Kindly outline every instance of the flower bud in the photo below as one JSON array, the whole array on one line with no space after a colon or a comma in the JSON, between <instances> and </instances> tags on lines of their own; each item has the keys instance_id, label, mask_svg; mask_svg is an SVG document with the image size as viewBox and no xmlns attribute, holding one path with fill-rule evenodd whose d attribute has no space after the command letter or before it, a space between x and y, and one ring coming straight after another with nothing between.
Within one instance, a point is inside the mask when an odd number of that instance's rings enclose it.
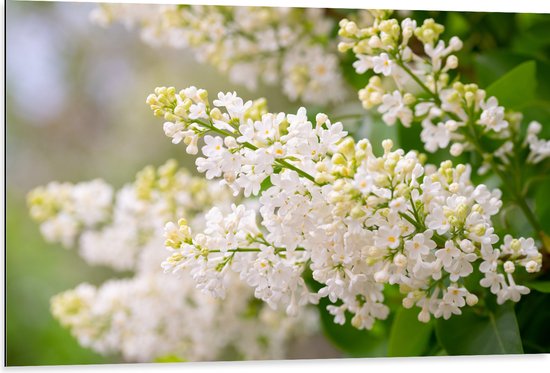
<instances>
[{"instance_id":1,"label":"flower bud","mask_svg":"<svg viewBox=\"0 0 550 373\"><path fill-rule=\"evenodd\" d=\"M341 153L336 153L332 156L331 161L334 165L346 165L347 163L346 159L344 157Z\"/></svg>"},{"instance_id":2,"label":"flower bud","mask_svg":"<svg viewBox=\"0 0 550 373\"><path fill-rule=\"evenodd\" d=\"M355 35L359 30L356 23L351 21L344 26L344 28L345 32L350 35Z\"/></svg>"},{"instance_id":3,"label":"flower bud","mask_svg":"<svg viewBox=\"0 0 550 373\"><path fill-rule=\"evenodd\" d=\"M456 157L460 156L462 154L464 150L464 146L460 143L453 143L450 149L450 154Z\"/></svg>"},{"instance_id":4,"label":"flower bud","mask_svg":"<svg viewBox=\"0 0 550 373\"><path fill-rule=\"evenodd\" d=\"M517 239L513 239L510 244L510 248L515 252L518 252L521 248L521 244L519 240Z\"/></svg>"},{"instance_id":5,"label":"flower bud","mask_svg":"<svg viewBox=\"0 0 550 373\"><path fill-rule=\"evenodd\" d=\"M384 269L379 271L374 274L374 280L379 283L385 283L388 281L389 277L389 276L388 272Z\"/></svg>"},{"instance_id":6,"label":"flower bud","mask_svg":"<svg viewBox=\"0 0 550 373\"><path fill-rule=\"evenodd\" d=\"M536 261L530 260L525 266L526 271L529 273L533 273L538 271L539 270L538 266L539 267L538 263Z\"/></svg>"},{"instance_id":7,"label":"flower bud","mask_svg":"<svg viewBox=\"0 0 550 373\"><path fill-rule=\"evenodd\" d=\"M351 159L354 156L355 152L355 144L354 140L350 137L347 137L340 143L338 147L338 151L342 153L347 159Z\"/></svg>"},{"instance_id":8,"label":"flower bud","mask_svg":"<svg viewBox=\"0 0 550 373\"><path fill-rule=\"evenodd\" d=\"M455 51L462 49L463 43L458 37L454 36L450 39L449 44L449 46Z\"/></svg>"},{"instance_id":9,"label":"flower bud","mask_svg":"<svg viewBox=\"0 0 550 373\"><path fill-rule=\"evenodd\" d=\"M418 315L418 319L419 321L424 323L428 323L430 319L430 314L427 309L422 309L422 310Z\"/></svg>"},{"instance_id":10,"label":"flower bud","mask_svg":"<svg viewBox=\"0 0 550 373\"><path fill-rule=\"evenodd\" d=\"M406 266L407 264L407 260L406 256L400 253L394 257L394 261L393 259L395 265L402 268Z\"/></svg>"},{"instance_id":11,"label":"flower bud","mask_svg":"<svg viewBox=\"0 0 550 373\"><path fill-rule=\"evenodd\" d=\"M506 261L503 266L506 273L513 273L515 271L515 267L514 263L510 261Z\"/></svg>"},{"instance_id":12,"label":"flower bud","mask_svg":"<svg viewBox=\"0 0 550 373\"><path fill-rule=\"evenodd\" d=\"M355 219L358 219L365 216L366 214L366 212L360 207L362 206L356 206L351 210L350 215L351 217Z\"/></svg>"},{"instance_id":13,"label":"flower bud","mask_svg":"<svg viewBox=\"0 0 550 373\"><path fill-rule=\"evenodd\" d=\"M327 121L328 117L326 114L322 113L318 113L316 116L316 124L318 125L322 125Z\"/></svg>"},{"instance_id":14,"label":"flower bud","mask_svg":"<svg viewBox=\"0 0 550 373\"><path fill-rule=\"evenodd\" d=\"M470 293L466 295L466 302L468 306L473 306L477 304L478 302L478 297L475 295L471 293Z\"/></svg>"},{"instance_id":15,"label":"flower bud","mask_svg":"<svg viewBox=\"0 0 550 373\"><path fill-rule=\"evenodd\" d=\"M458 59L455 55L451 55L447 58L445 67L449 70L458 68Z\"/></svg>"},{"instance_id":16,"label":"flower bud","mask_svg":"<svg viewBox=\"0 0 550 373\"><path fill-rule=\"evenodd\" d=\"M410 93L405 93L403 97L403 101L405 105L412 105L416 100L416 98Z\"/></svg>"},{"instance_id":17,"label":"flower bud","mask_svg":"<svg viewBox=\"0 0 550 373\"><path fill-rule=\"evenodd\" d=\"M406 297L402 299L402 304L404 308L409 309L413 307L414 305L414 300L412 298Z\"/></svg>"},{"instance_id":18,"label":"flower bud","mask_svg":"<svg viewBox=\"0 0 550 373\"><path fill-rule=\"evenodd\" d=\"M382 146L384 150L385 153L389 153L391 150L393 146L393 141L390 139L386 139L382 141Z\"/></svg>"},{"instance_id":19,"label":"flower bud","mask_svg":"<svg viewBox=\"0 0 550 373\"><path fill-rule=\"evenodd\" d=\"M229 149L232 149L238 147L238 146L237 142L235 138L231 136L229 136L224 138L224 142L225 146Z\"/></svg>"}]
</instances>

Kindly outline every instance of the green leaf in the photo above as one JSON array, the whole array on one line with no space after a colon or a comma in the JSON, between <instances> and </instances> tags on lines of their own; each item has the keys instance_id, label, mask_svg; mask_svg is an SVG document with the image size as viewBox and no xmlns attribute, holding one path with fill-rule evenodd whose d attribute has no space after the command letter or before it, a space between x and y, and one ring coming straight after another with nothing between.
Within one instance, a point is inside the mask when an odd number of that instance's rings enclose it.
<instances>
[{"instance_id":1,"label":"green leaf","mask_svg":"<svg viewBox=\"0 0 550 373\"><path fill-rule=\"evenodd\" d=\"M516 306L517 319L522 338L523 347L526 353L546 353L550 352L550 333L548 333L548 325L550 325L550 294L534 291L522 297L520 301Z\"/></svg>"},{"instance_id":2,"label":"green leaf","mask_svg":"<svg viewBox=\"0 0 550 373\"><path fill-rule=\"evenodd\" d=\"M462 315L454 315L448 320L439 319L436 323L436 334L440 343L450 355L474 355L497 354L519 354L523 353L522 343L513 305L509 302L499 306L494 303L492 295L488 300L486 309L482 312L477 308L462 308Z\"/></svg>"},{"instance_id":3,"label":"green leaf","mask_svg":"<svg viewBox=\"0 0 550 373\"><path fill-rule=\"evenodd\" d=\"M418 321L417 317L419 309L410 309L400 308L397 313L393 322L388 343L388 355L393 357L420 356L427 350L433 330L433 323L422 323Z\"/></svg>"},{"instance_id":4,"label":"green leaf","mask_svg":"<svg viewBox=\"0 0 550 373\"><path fill-rule=\"evenodd\" d=\"M524 285L528 287L542 293L550 293L550 281L541 281L539 282L529 282Z\"/></svg>"},{"instance_id":5,"label":"green leaf","mask_svg":"<svg viewBox=\"0 0 550 373\"><path fill-rule=\"evenodd\" d=\"M445 31L446 35L457 36L462 38L471 30L469 22L465 15L457 12L448 12L445 27Z\"/></svg>"},{"instance_id":6,"label":"green leaf","mask_svg":"<svg viewBox=\"0 0 550 373\"><path fill-rule=\"evenodd\" d=\"M548 198L548 191L550 187L550 181L548 179L536 184L534 195L534 202L535 212L541 224L543 229L546 236L550 235L550 198Z\"/></svg>"},{"instance_id":7,"label":"green leaf","mask_svg":"<svg viewBox=\"0 0 550 373\"><path fill-rule=\"evenodd\" d=\"M536 63L532 60L521 64L496 81L487 88L487 97L494 96L498 98L499 104L511 109L518 108L534 100L536 95L536 87L537 83L536 74Z\"/></svg>"},{"instance_id":8,"label":"green leaf","mask_svg":"<svg viewBox=\"0 0 550 373\"><path fill-rule=\"evenodd\" d=\"M476 73L476 80L481 87L487 87L491 84L499 79L516 66L526 61L525 57L517 55L509 51L504 51L499 50L495 51L487 52L476 56L474 64Z\"/></svg>"},{"instance_id":9,"label":"green leaf","mask_svg":"<svg viewBox=\"0 0 550 373\"><path fill-rule=\"evenodd\" d=\"M424 145L422 141L420 136L422 129L421 124L416 122L410 127L406 127L400 124L397 127L397 131L399 146L406 151L424 149Z\"/></svg>"}]
</instances>

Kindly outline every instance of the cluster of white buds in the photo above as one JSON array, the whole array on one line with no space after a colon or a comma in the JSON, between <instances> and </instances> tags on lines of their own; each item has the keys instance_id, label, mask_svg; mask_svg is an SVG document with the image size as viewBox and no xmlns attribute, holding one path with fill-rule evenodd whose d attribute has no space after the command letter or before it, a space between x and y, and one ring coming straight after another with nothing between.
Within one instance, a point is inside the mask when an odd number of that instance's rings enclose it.
<instances>
[{"instance_id":1,"label":"cluster of white buds","mask_svg":"<svg viewBox=\"0 0 550 373\"><path fill-rule=\"evenodd\" d=\"M160 265L165 256L163 245L163 229L166 222L180 216L186 216L195 229L204 229L205 221L204 211L215 205L223 211L230 209L231 194L226 188L197 177L193 177L172 160L157 169L149 166L138 173L135 182L120 189L112 202L112 187L98 181L73 185L53 183L44 188L40 187L29 193L29 203L32 216L47 227L58 221L56 235L51 235L49 227L44 234L46 238L79 247L81 256L91 265L107 265L117 271L131 271L133 276L122 279L111 279L97 288L86 283L53 297L51 303L52 313L64 326L68 327L81 344L103 354L119 354L127 361L151 361L171 356L183 360L200 361L227 358L226 351L233 350L239 355L231 358L260 359L284 358L287 352L286 348L293 338L307 336L315 330L316 316L313 310L307 309L295 318L289 318L282 312L274 311L254 298L252 290L241 282L236 275L226 277L230 301L221 302L198 291L188 271L181 271L179 276L166 276ZM76 224L67 224L59 216L69 216Z\"/></svg>"},{"instance_id":2,"label":"cluster of white buds","mask_svg":"<svg viewBox=\"0 0 550 373\"><path fill-rule=\"evenodd\" d=\"M270 85L281 84L284 92L291 100L301 100L307 103L323 105L344 100L346 93L340 69L335 40L328 37L335 23L320 9L248 7L237 7L169 5L163 6L124 4L103 4L92 13L92 18L102 25L117 20L128 25L137 25L142 28L142 38L153 45L166 45L177 48L191 48L199 61L207 62L228 75L232 82L243 85L250 89L255 89L260 81Z\"/></svg>"},{"instance_id":3,"label":"cluster of white buds","mask_svg":"<svg viewBox=\"0 0 550 373\"><path fill-rule=\"evenodd\" d=\"M314 123L309 120L305 108L300 108L296 114L268 113L262 100L262 110L253 110L258 105L251 101L245 102L234 93L220 93L212 108L204 90L191 87L178 92L173 88L159 88L146 99L155 114L169 121L163 126L167 135L194 145L191 154L198 151L198 137L204 137L203 156L196 160L197 167L208 179L219 177L238 194L242 189L245 196L260 195L257 207L234 206L227 215L214 208L208 213L206 229L195 235L185 221L167 224L165 230L166 246L173 253L163 264L166 270L189 268L199 287L212 294L223 297L227 287L225 280L230 273L237 272L244 281L255 289L255 295L273 307L285 306L288 313L294 313L302 305L327 297L335 304L328 307L338 323L344 323L346 310L353 314L352 323L357 328L371 328L375 320L386 318L390 310L384 303L384 284L397 284L404 296L404 307L420 306L419 320L427 322L431 315L446 318L461 313L460 307L477 303L477 296L466 288L465 281L477 266L484 275L481 285L490 288L501 303L509 299L516 301L530 290L514 282L511 266L524 266L529 273L539 271L542 259L531 240L506 240L500 250L495 246L499 240L490 220L501 208L500 191L491 191L484 185L471 185L469 166L460 165L453 167L450 161L443 162L439 168L421 163L416 152L392 151L392 140L383 141L384 154L376 157L368 140L355 141L347 136L340 123L332 123L325 114L317 114ZM317 293L310 293L301 277L307 267L312 270L313 279L324 285Z\"/></svg>"},{"instance_id":4,"label":"cluster of white buds","mask_svg":"<svg viewBox=\"0 0 550 373\"><path fill-rule=\"evenodd\" d=\"M481 145L480 138L486 136L503 145L493 155L503 164L508 164L511 153L520 151L513 146L522 143L522 131L517 130L521 123L521 116L500 106L496 97L487 97L486 92L475 84L465 84L451 77L452 71L458 67L458 57L454 54L462 48L462 41L457 37L453 37L447 42L439 38L445 27L428 18L421 26L408 17L401 22L390 17L392 12L373 12L374 20L372 25L362 28L352 21L344 18L340 23L339 35L344 39L339 44L339 50L344 53L351 49L357 59L353 65L359 75L371 69L374 73L365 88L359 91L359 98L366 109L376 108L387 125L394 125L397 121L407 128L414 123L421 123L422 128L421 137L426 150L430 152L449 147L452 155L457 156L466 150L474 150L488 158L493 158ZM537 138L537 132L533 130L527 140L531 151L530 160L536 163L549 156L548 142ZM422 44L421 50L411 48L413 38ZM490 166L488 161L482 170Z\"/></svg>"}]
</instances>

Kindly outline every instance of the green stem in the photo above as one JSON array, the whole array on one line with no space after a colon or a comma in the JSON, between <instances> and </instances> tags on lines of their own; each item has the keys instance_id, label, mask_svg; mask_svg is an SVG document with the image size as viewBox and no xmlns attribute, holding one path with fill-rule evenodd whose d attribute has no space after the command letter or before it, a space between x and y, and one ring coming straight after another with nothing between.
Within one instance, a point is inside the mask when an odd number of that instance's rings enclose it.
<instances>
[{"instance_id":1,"label":"green stem","mask_svg":"<svg viewBox=\"0 0 550 373\"><path fill-rule=\"evenodd\" d=\"M314 177L306 172L302 170L282 159L275 159L276 164L284 168L290 169L296 172L301 176L317 184ZM198 120L193 121L196 122L202 126L203 126L214 132L227 137L230 136L234 136L235 134L217 128L211 124ZM258 147L248 142L244 142L243 144L246 148L257 151Z\"/></svg>"},{"instance_id":2,"label":"green stem","mask_svg":"<svg viewBox=\"0 0 550 373\"><path fill-rule=\"evenodd\" d=\"M243 247L244 248L229 249L224 252L226 252L230 253L249 252L259 252L263 251L259 248L255 248ZM278 247L274 247L275 249L275 254L277 254L281 252L286 252L287 250L286 248ZM218 253L223 252L220 250L208 250L208 253ZM305 251L305 249L299 247L294 250L295 251Z\"/></svg>"},{"instance_id":3,"label":"green stem","mask_svg":"<svg viewBox=\"0 0 550 373\"><path fill-rule=\"evenodd\" d=\"M315 178L311 175L300 169L296 167L284 160L276 159L275 161L281 166L294 171L298 173L301 176L308 179L313 182L319 185L321 185L315 182Z\"/></svg>"},{"instance_id":4,"label":"green stem","mask_svg":"<svg viewBox=\"0 0 550 373\"><path fill-rule=\"evenodd\" d=\"M435 100L437 104L440 104L440 100L437 94L436 94L427 87L420 79L420 78L409 69L402 60L396 58L395 60L398 65L425 91Z\"/></svg>"}]
</instances>

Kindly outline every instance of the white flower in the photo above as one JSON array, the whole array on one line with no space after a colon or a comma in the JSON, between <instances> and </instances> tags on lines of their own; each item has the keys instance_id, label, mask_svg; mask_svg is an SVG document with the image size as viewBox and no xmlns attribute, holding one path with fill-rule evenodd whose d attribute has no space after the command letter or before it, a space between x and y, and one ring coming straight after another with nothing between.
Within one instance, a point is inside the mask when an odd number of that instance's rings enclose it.
<instances>
[{"instance_id":1,"label":"white flower","mask_svg":"<svg viewBox=\"0 0 550 373\"><path fill-rule=\"evenodd\" d=\"M428 255L436 246L435 242L430 239L433 233L432 231L428 230L427 232L421 233L416 234L412 239L405 242L405 250L407 250L407 256L412 259L416 259L422 256Z\"/></svg>"},{"instance_id":2,"label":"white flower","mask_svg":"<svg viewBox=\"0 0 550 373\"><path fill-rule=\"evenodd\" d=\"M491 97L486 101L481 103L480 105L483 110L480 117L478 123L486 126L489 130L493 130L496 132L500 132L508 127L508 122L504 118L504 107L498 106L498 102L495 97Z\"/></svg>"},{"instance_id":3,"label":"white flower","mask_svg":"<svg viewBox=\"0 0 550 373\"><path fill-rule=\"evenodd\" d=\"M359 54L355 57L359 58L353 64L353 66L358 74L363 74L374 67L373 62L373 58L369 56L360 54Z\"/></svg>"},{"instance_id":4,"label":"white flower","mask_svg":"<svg viewBox=\"0 0 550 373\"><path fill-rule=\"evenodd\" d=\"M200 102L199 103L191 105L190 109L189 110L189 118L192 119L206 119L209 117L206 113L206 107L204 103Z\"/></svg>"},{"instance_id":5,"label":"white flower","mask_svg":"<svg viewBox=\"0 0 550 373\"><path fill-rule=\"evenodd\" d=\"M213 104L217 107L231 107L235 105L240 99L237 95L238 94L234 91L235 92L228 92L224 94L223 92L219 92L217 97L219 98L215 100L214 99Z\"/></svg>"},{"instance_id":6,"label":"white flower","mask_svg":"<svg viewBox=\"0 0 550 373\"><path fill-rule=\"evenodd\" d=\"M459 307L463 307L465 304L465 298L468 294L468 291L463 287L449 286L443 297L443 300L447 302L455 305Z\"/></svg>"},{"instance_id":7,"label":"white flower","mask_svg":"<svg viewBox=\"0 0 550 373\"><path fill-rule=\"evenodd\" d=\"M438 318L443 317L446 321L450 318L452 314L460 315L461 311L458 305L444 301L440 302L439 301L438 308L434 311L434 316Z\"/></svg>"},{"instance_id":8,"label":"white flower","mask_svg":"<svg viewBox=\"0 0 550 373\"><path fill-rule=\"evenodd\" d=\"M460 251L455 245L453 241L449 240L445 242L445 248L437 250L435 254L438 259L440 259L443 265L446 269L450 269L453 264L455 259L460 256Z\"/></svg>"},{"instance_id":9,"label":"white flower","mask_svg":"<svg viewBox=\"0 0 550 373\"><path fill-rule=\"evenodd\" d=\"M496 270L498 263L498 259L500 255L500 250L496 249L494 250L481 250L483 261L480 265L479 269L482 273L486 273L493 272Z\"/></svg>"},{"instance_id":10,"label":"white flower","mask_svg":"<svg viewBox=\"0 0 550 373\"><path fill-rule=\"evenodd\" d=\"M387 76L391 75L393 67L394 62L390 59L388 54L386 53L382 53L378 56L376 56L372 57L372 59L373 71L378 74L380 73L386 76Z\"/></svg>"},{"instance_id":11,"label":"white flower","mask_svg":"<svg viewBox=\"0 0 550 373\"><path fill-rule=\"evenodd\" d=\"M167 136L172 138L172 143L177 144L181 142L190 132L192 133L192 131L188 131L184 131L184 127L183 124L179 123L165 122L164 125L164 131L166 135Z\"/></svg>"},{"instance_id":12,"label":"white flower","mask_svg":"<svg viewBox=\"0 0 550 373\"><path fill-rule=\"evenodd\" d=\"M422 123L421 139L425 146L426 150L433 152L440 148L446 148L451 140L451 133L445 125L445 124L441 122L434 126L430 121L424 120Z\"/></svg>"},{"instance_id":13,"label":"white flower","mask_svg":"<svg viewBox=\"0 0 550 373\"><path fill-rule=\"evenodd\" d=\"M202 152L206 157L213 158L220 157L225 154L224 142L222 138L218 136L214 137L209 135L205 135L204 140L206 145L202 148Z\"/></svg>"},{"instance_id":14,"label":"white flower","mask_svg":"<svg viewBox=\"0 0 550 373\"><path fill-rule=\"evenodd\" d=\"M383 113L382 117L385 123L389 125L394 125L398 118L404 126L409 127L412 121L413 117L412 111L409 107L405 105L401 92L397 91L397 90L390 94L385 94L382 99L382 104L378 109L379 113Z\"/></svg>"},{"instance_id":15,"label":"white flower","mask_svg":"<svg viewBox=\"0 0 550 373\"><path fill-rule=\"evenodd\" d=\"M442 234L448 231L450 227L450 223L448 222L447 218L444 213L443 208L437 206L426 218L426 223L427 227L433 230L437 231L438 234Z\"/></svg>"},{"instance_id":16,"label":"white flower","mask_svg":"<svg viewBox=\"0 0 550 373\"><path fill-rule=\"evenodd\" d=\"M502 287L505 283L504 276L501 274L491 271L486 273L484 278L480 280L480 284L484 287L486 287L490 288L491 292L495 294L499 292Z\"/></svg>"},{"instance_id":17,"label":"white flower","mask_svg":"<svg viewBox=\"0 0 550 373\"><path fill-rule=\"evenodd\" d=\"M375 242L377 246L382 247L387 247L393 249L397 248L400 243L400 227L395 227L391 228L387 226L383 226L378 230L378 234Z\"/></svg>"},{"instance_id":18,"label":"white flower","mask_svg":"<svg viewBox=\"0 0 550 373\"><path fill-rule=\"evenodd\" d=\"M74 241L78 232L78 222L68 214L62 213L57 216L43 223L40 227L41 233L47 241L52 243L56 242L60 242L64 247L69 248L74 245Z\"/></svg>"},{"instance_id":19,"label":"white flower","mask_svg":"<svg viewBox=\"0 0 550 373\"><path fill-rule=\"evenodd\" d=\"M528 294L530 292L529 288L520 285L516 285L512 276L509 272L507 277L509 284L507 284L504 280L502 284L502 288L497 294L497 304L503 304L506 300L511 300L514 302L518 302L522 295Z\"/></svg>"}]
</instances>

